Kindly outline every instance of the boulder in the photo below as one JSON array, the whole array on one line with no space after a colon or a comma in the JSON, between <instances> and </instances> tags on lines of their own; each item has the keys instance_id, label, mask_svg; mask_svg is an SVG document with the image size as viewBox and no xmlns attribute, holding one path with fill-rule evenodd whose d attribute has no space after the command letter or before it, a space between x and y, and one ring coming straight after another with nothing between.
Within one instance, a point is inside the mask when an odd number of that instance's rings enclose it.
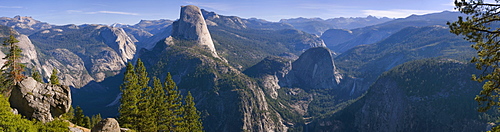
<instances>
[{"instance_id":1,"label":"boulder","mask_svg":"<svg viewBox=\"0 0 500 132\"><path fill-rule=\"evenodd\" d=\"M118 122L113 118L107 118L102 120L94 126L91 130L91 132L120 132L121 130Z\"/></svg>"},{"instance_id":2,"label":"boulder","mask_svg":"<svg viewBox=\"0 0 500 132\"><path fill-rule=\"evenodd\" d=\"M53 121L54 117L58 117L63 114L68 112L71 106L71 94L69 86L60 85L56 85L37 82L37 81L30 77L27 77L13 87L9 100L11 107L18 110L19 114L23 115L29 119L36 119L43 122Z\"/></svg>"}]
</instances>

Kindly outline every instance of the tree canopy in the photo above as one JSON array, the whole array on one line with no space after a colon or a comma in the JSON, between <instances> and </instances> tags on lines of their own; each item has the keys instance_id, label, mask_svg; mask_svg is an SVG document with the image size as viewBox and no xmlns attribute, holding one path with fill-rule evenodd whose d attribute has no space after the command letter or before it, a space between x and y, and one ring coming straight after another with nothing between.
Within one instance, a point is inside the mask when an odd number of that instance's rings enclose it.
<instances>
[{"instance_id":1,"label":"tree canopy","mask_svg":"<svg viewBox=\"0 0 500 132\"><path fill-rule=\"evenodd\" d=\"M476 75L472 75L472 79L479 82L484 82L481 92L474 99L479 102L480 106L478 110L480 112L485 112L494 107L500 109L500 85L500 10L500 0L495 0L495 3L489 3L482 0L455 0L455 9L466 15L465 17L459 17L457 21L448 23L451 32L455 34L464 36L464 39L474 43L472 46L477 52L477 56L472 58L471 62L476 64L477 69L482 70L482 74ZM496 126L491 131L500 131L500 127Z\"/></svg>"},{"instance_id":2,"label":"tree canopy","mask_svg":"<svg viewBox=\"0 0 500 132\"><path fill-rule=\"evenodd\" d=\"M484 82L483 89L475 99L481 106L477 111L484 112L495 106L500 106L500 100L499 96L500 90L500 51L500 27L499 29L500 23L500 5L498 0L494 3L487 3L482 0L455 0L455 9L467 15L465 17L459 17L457 21L451 23L447 23L450 28L450 32L455 34L464 36L464 39L474 43L472 47L477 50L477 56L472 58L471 62L476 63L476 68L483 71L482 74L472 76L473 80L480 82Z\"/></svg>"},{"instance_id":3,"label":"tree canopy","mask_svg":"<svg viewBox=\"0 0 500 132\"><path fill-rule=\"evenodd\" d=\"M202 131L203 127L200 118L200 112L196 110L193 98L189 92L188 96L185 99L185 106L182 102L182 96L170 74L168 74L164 83L161 82L159 78L153 77L152 88L149 83L151 80L142 61L139 59L134 67L131 63L128 63L122 85L119 87L122 93L121 104L119 110L120 115L119 120L121 126L140 131Z\"/></svg>"},{"instance_id":4,"label":"tree canopy","mask_svg":"<svg viewBox=\"0 0 500 132\"><path fill-rule=\"evenodd\" d=\"M3 87L6 89L1 90L5 93L9 93L11 87L10 86L15 84L19 82L25 77L23 74L25 65L21 63L20 62L21 55L22 51L17 45L16 43L20 42L14 37L12 30L11 33L8 38L3 41L3 45L9 47L9 51L3 59L6 59L6 61L2 67L1 66L1 70L4 76L2 78L2 85L7 87Z\"/></svg>"}]
</instances>

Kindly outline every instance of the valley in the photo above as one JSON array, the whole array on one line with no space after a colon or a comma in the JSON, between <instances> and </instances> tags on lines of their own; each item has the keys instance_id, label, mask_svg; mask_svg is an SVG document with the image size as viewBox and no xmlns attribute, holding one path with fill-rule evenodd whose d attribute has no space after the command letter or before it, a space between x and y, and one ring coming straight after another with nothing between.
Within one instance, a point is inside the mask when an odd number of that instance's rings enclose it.
<instances>
[{"instance_id":1,"label":"valley","mask_svg":"<svg viewBox=\"0 0 500 132\"><path fill-rule=\"evenodd\" d=\"M474 97L480 92L482 84L471 80L471 74L481 74L469 60L478 53L470 47L471 43L450 32L446 22L455 21L462 13L446 11L397 19L369 17L323 19L305 18L283 19L277 23L254 18L248 19L220 14L191 5L181 6L179 20L142 20L135 25L115 24L52 25L29 17L0 17L0 38L8 37L10 31L14 31L23 52L21 62L26 65L25 75L30 75L35 71L40 71L43 80L48 81L53 69L57 69L60 83L71 88L72 105L81 107L87 116L99 114L104 117L119 117L120 98L122 94L120 90L127 64L142 60L150 76L165 80L171 75L182 95L192 94L196 107L200 111L205 131L362 131L485 131L488 124L495 120L483 118L483 114L496 113L478 113ZM2 47L0 57L4 58L7 49Z\"/></svg>"}]
</instances>

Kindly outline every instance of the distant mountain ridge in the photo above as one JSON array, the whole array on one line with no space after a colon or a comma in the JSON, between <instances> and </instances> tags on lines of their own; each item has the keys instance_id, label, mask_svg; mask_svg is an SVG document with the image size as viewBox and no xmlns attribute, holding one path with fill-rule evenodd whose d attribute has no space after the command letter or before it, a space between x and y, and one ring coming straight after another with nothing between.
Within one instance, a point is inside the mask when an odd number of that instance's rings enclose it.
<instances>
[{"instance_id":1,"label":"distant mountain ridge","mask_svg":"<svg viewBox=\"0 0 500 132\"><path fill-rule=\"evenodd\" d=\"M375 25L354 29L348 30L344 30L348 32L339 31L339 29L331 29L326 31L321 37L325 42L328 48L335 52L340 53L344 52L356 46L366 44L372 44L382 40L404 28L416 26L417 27L437 25L446 26L446 22L455 20L463 14L457 12L443 11L443 12L427 14L423 15L413 15L406 18L402 18ZM335 36L343 36L339 38Z\"/></svg>"},{"instance_id":2,"label":"distant mountain ridge","mask_svg":"<svg viewBox=\"0 0 500 132\"><path fill-rule=\"evenodd\" d=\"M12 18L6 17L0 17L0 25L3 25L14 29L22 34L29 35L33 33L44 29L48 29L54 26L47 23L36 20L31 17L26 17L16 16Z\"/></svg>"},{"instance_id":3,"label":"distant mountain ridge","mask_svg":"<svg viewBox=\"0 0 500 132\"><path fill-rule=\"evenodd\" d=\"M292 25L297 29L302 30L309 33L318 35L322 35L326 30L331 29L352 29L364 27L378 24L390 21L395 19L393 19L385 17L379 18L372 16L369 16L365 17L356 17L344 18L346 17L334 18L326 19L326 20L319 18L303 18L303 17L287 19L282 19L278 22L285 23L287 23Z\"/></svg>"}]
</instances>

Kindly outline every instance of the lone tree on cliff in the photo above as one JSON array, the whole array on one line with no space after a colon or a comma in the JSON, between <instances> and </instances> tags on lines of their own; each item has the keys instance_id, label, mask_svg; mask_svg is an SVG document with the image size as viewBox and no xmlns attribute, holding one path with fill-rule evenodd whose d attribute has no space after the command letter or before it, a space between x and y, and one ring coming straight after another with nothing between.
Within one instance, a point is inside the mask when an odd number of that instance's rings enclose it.
<instances>
[{"instance_id":1,"label":"lone tree on cliff","mask_svg":"<svg viewBox=\"0 0 500 132\"><path fill-rule=\"evenodd\" d=\"M487 3L482 0L455 0L455 9L467 15L466 17L459 17L457 22L447 23L450 28L450 32L459 35L463 35L466 40L475 43L471 46L477 50L477 56L472 58L471 62L476 64L476 68L483 71L483 73L479 75L473 75L473 80L480 82L485 82L483 86L483 90L476 96L475 100L479 102L480 107L477 111L485 112L494 107L500 106L500 51L500 27L500 3L499 5L500 0L495 0L495 3ZM496 126L494 130L494 131L500 127Z\"/></svg>"},{"instance_id":2,"label":"lone tree on cliff","mask_svg":"<svg viewBox=\"0 0 500 132\"><path fill-rule=\"evenodd\" d=\"M52 71L52 73L50 77L50 84L59 84L59 80L57 75L58 73L57 69L54 68Z\"/></svg>"},{"instance_id":3,"label":"lone tree on cliff","mask_svg":"<svg viewBox=\"0 0 500 132\"><path fill-rule=\"evenodd\" d=\"M6 59L6 61L2 67L1 68L2 74L6 74L5 77L2 77L2 85L7 88L2 90L3 93L9 92L11 88L11 86L19 82L25 77L23 74L25 65L21 63L20 62L20 61L22 50L15 44L19 42L15 37L13 32L11 30L11 33L8 38L3 41L3 45L8 47L9 51L3 59Z\"/></svg>"}]
</instances>

